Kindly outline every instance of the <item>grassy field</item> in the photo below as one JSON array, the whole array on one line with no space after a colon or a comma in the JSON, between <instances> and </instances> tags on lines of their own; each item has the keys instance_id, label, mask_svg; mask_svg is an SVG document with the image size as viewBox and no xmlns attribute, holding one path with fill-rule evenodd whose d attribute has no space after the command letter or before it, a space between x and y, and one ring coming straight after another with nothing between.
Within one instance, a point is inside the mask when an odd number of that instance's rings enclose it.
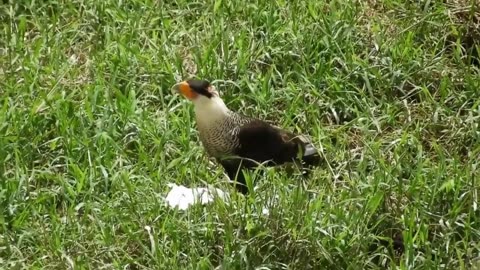
<instances>
[{"instance_id":1,"label":"grassy field","mask_svg":"<svg viewBox=\"0 0 480 270\"><path fill-rule=\"evenodd\" d=\"M88 1L3 1L0 8L0 269L412 269L473 269L480 266L480 76L479 68L480 12L474 1L336 1L235 0L197 1ZM174 83L193 76L214 81L228 106L243 113L276 122L290 130L308 134L326 159L307 182L280 169L249 175L259 188L246 198L234 193L221 168L210 162L198 140L191 104L169 90ZM206 206L196 206L185 212L166 207L164 201L170 182L193 187L209 184L233 192L230 203L218 201ZM266 206L270 214L261 213Z\"/></svg>"}]
</instances>

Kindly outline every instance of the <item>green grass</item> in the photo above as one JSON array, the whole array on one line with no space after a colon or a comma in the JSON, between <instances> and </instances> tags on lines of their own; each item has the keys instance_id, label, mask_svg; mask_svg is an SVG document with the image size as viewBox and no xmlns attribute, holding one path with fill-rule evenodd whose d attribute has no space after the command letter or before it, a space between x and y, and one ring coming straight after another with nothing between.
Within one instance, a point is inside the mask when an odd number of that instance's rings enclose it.
<instances>
[{"instance_id":1,"label":"green grass","mask_svg":"<svg viewBox=\"0 0 480 270\"><path fill-rule=\"evenodd\" d=\"M200 1L120 1L2 1L0 15L0 269L10 269L255 269L475 269L480 260L480 76L478 66L480 14L474 0L449 5L434 1L361 1ZM259 188L248 197L234 196L229 204L219 202L182 212L167 208L162 200L168 191L168 181L193 187L208 184L233 191L220 167L210 164L197 137L191 104L169 92L175 82L191 76L219 81L216 85L230 108L275 122L292 130L308 134L325 156L326 163L305 183L281 170L251 176ZM403 250L395 250L391 240L403 239ZM262 215L263 207L270 206L270 215Z\"/></svg>"}]
</instances>

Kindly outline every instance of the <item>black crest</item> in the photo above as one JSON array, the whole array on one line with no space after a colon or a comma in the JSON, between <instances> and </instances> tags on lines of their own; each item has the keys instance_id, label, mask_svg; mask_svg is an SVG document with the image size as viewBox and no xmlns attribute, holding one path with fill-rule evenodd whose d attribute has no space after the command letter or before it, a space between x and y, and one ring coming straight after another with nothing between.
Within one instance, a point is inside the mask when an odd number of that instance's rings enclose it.
<instances>
[{"instance_id":1,"label":"black crest","mask_svg":"<svg viewBox=\"0 0 480 270\"><path fill-rule=\"evenodd\" d=\"M201 95L211 98L213 95L208 89L211 85L209 81L205 80L199 80L191 79L193 80L188 80L187 82L192 90Z\"/></svg>"}]
</instances>

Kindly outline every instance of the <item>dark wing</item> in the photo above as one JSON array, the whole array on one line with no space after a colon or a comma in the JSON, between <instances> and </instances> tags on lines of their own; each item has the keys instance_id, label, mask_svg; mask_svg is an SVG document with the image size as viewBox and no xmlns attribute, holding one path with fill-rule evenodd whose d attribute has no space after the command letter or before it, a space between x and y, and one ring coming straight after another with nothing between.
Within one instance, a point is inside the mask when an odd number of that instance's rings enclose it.
<instances>
[{"instance_id":1,"label":"dark wing","mask_svg":"<svg viewBox=\"0 0 480 270\"><path fill-rule=\"evenodd\" d=\"M297 136L294 134L260 120L255 120L241 127L238 136L240 146L235 154L241 157L252 160L265 165L280 165L303 157L309 143L303 140L301 136Z\"/></svg>"}]
</instances>

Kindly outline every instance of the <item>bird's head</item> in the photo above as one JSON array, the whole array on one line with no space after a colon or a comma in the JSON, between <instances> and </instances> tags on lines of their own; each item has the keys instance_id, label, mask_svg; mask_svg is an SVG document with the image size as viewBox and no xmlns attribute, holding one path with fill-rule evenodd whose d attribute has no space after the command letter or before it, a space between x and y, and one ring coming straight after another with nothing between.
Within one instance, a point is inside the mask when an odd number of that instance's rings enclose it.
<instances>
[{"instance_id":1,"label":"bird's head","mask_svg":"<svg viewBox=\"0 0 480 270\"><path fill-rule=\"evenodd\" d=\"M172 92L178 92L193 103L195 107L195 111L198 119L201 119L198 121L214 121L217 117L221 117L225 115L228 111L228 109L223 101L220 97L218 92L214 86L207 80L203 80L191 79L175 84L172 88Z\"/></svg>"},{"instance_id":2,"label":"bird's head","mask_svg":"<svg viewBox=\"0 0 480 270\"><path fill-rule=\"evenodd\" d=\"M205 103L214 98L219 97L219 95L216 89L209 81L205 80L190 79L176 84L172 87L172 92L178 92L182 94L186 98L194 103L194 104L199 103Z\"/></svg>"}]
</instances>

